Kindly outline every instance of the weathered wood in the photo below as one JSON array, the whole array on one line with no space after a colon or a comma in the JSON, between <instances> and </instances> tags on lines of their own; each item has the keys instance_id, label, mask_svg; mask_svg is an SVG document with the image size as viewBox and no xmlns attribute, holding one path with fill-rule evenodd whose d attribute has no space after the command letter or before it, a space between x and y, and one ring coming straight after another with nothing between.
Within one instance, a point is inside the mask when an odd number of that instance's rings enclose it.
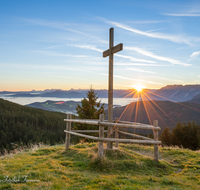
<instances>
[{"instance_id":1,"label":"weathered wood","mask_svg":"<svg viewBox=\"0 0 200 190\"><path fill-rule=\"evenodd\" d=\"M68 131L64 130L64 132L75 135L91 139L99 141L107 142L105 141L114 142L121 142L132 143L147 144L162 144L162 142L161 141L157 141L153 140L152 141L148 140L137 140L127 139L123 139L107 138L101 138L88 135L85 135L78 133L70 131Z\"/></svg>"},{"instance_id":2,"label":"weathered wood","mask_svg":"<svg viewBox=\"0 0 200 190\"><path fill-rule=\"evenodd\" d=\"M85 133L99 133L99 130L71 130L72 132ZM108 130L104 130L104 132L108 132Z\"/></svg>"},{"instance_id":3,"label":"weathered wood","mask_svg":"<svg viewBox=\"0 0 200 190\"><path fill-rule=\"evenodd\" d=\"M110 49L107 50L103 52L103 57L105 57L109 56L111 50L111 53L113 54L123 50L123 44L121 43L115 46L110 50Z\"/></svg>"},{"instance_id":4,"label":"weathered wood","mask_svg":"<svg viewBox=\"0 0 200 190\"><path fill-rule=\"evenodd\" d=\"M99 141L98 153L98 157L101 158L103 158L104 150L104 148L103 141ZM104 138L104 126L99 126L99 138ZM99 121L102 122L104 121L104 114L100 114L99 117Z\"/></svg>"},{"instance_id":5,"label":"weathered wood","mask_svg":"<svg viewBox=\"0 0 200 190\"><path fill-rule=\"evenodd\" d=\"M151 125L139 123L137 122L133 122L123 121L119 120L117 123L130 124L139 125L143 124L142 125L152 126Z\"/></svg>"},{"instance_id":6,"label":"weathered wood","mask_svg":"<svg viewBox=\"0 0 200 190\"><path fill-rule=\"evenodd\" d=\"M154 160L157 161L159 160L159 153L158 144L155 144L154 147ZM153 130L154 136L154 140L157 141L158 141L158 131ZM153 122L154 127L157 127L158 126L158 122L159 121L155 120Z\"/></svg>"},{"instance_id":7,"label":"weathered wood","mask_svg":"<svg viewBox=\"0 0 200 190\"><path fill-rule=\"evenodd\" d=\"M114 123L105 122L93 121L88 120L74 119L64 119L64 121L68 121L76 123L86 124L97 125L101 125L113 127L115 126L123 128L135 128L140 129L155 130L161 130L160 127L151 126L151 125L142 124L138 125L132 124Z\"/></svg>"},{"instance_id":8,"label":"weathered wood","mask_svg":"<svg viewBox=\"0 0 200 190\"><path fill-rule=\"evenodd\" d=\"M69 149L70 145L70 134L68 133L66 133L65 146L65 150ZM71 131L71 122L70 121L66 123L66 129L67 131ZM71 120L71 114L67 114L67 119Z\"/></svg>"},{"instance_id":9,"label":"weathered wood","mask_svg":"<svg viewBox=\"0 0 200 190\"><path fill-rule=\"evenodd\" d=\"M118 139L119 137L118 128L119 127L115 126L115 139ZM115 141L115 147L118 148L118 142ZM116 116L115 121L116 124L118 120L118 119Z\"/></svg>"},{"instance_id":10,"label":"weathered wood","mask_svg":"<svg viewBox=\"0 0 200 190\"><path fill-rule=\"evenodd\" d=\"M119 130L118 132L122 134L123 134L135 137L135 138L139 138L147 140L153 140L153 139L139 135L134 134L122 131Z\"/></svg>"},{"instance_id":11,"label":"weathered wood","mask_svg":"<svg viewBox=\"0 0 200 190\"><path fill-rule=\"evenodd\" d=\"M114 28L110 28L109 33L109 49L103 52L103 57L105 57L109 56L109 72L108 81L109 79L108 88L108 122L113 122L113 54L118 52L122 50L123 48L123 44L121 43L114 47ZM113 136L112 130L112 126L108 126L108 137ZM112 142L107 142L107 147L108 149L112 149L113 147Z\"/></svg>"},{"instance_id":12,"label":"weathered wood","mask_svg":"<svg viewBox=\"0 0 200 190\"><path fill-rule=\"evenodd\" d=\"M110 28L109 35L109 50L110 48L109 57L109 69L108 86L108 122L113 122L113 55L111 49L113 48L114 42L114 28ZM112 126L109 126L108 129L108 133L107 138L112 137L113 133L112 135ZM113 147L113 146L112 142L107 142L107 149L112 149Z\"/></svg>"},{"instance_id":13,"label":"weathered wood","mask_svg":"<svg viewBox=\"0 0 200 190\"><path fill-rule=\"evenodd\" d=\"M93 120L79 119L70 119L72 120L68 119L64 119L64 121L70 121L75 123L88 124L95 125L99 125L99 120L95 120L97 121Z\"/></svg>"}]
</instances>

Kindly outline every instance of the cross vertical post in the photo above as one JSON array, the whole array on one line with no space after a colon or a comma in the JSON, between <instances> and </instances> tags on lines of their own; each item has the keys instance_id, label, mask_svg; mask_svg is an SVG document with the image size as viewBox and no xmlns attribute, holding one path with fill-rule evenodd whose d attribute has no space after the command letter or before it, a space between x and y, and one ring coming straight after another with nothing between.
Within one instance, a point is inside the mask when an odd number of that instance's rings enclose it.
<instances>
[{"instance_id":1,"label":"cross vertical post","mask_svg":"<svg viewBox=\"0 0 200 190\"><path fill-rule=\"evenodd\" d=\"M123 50L123 44L121 43L115 46L114 45L114 28L110 28L109 35L109 49L103 52L103 57L105 57L109 56L109 70L108 83L109 81L108 88L108 122L113 122L113 54L118 52L119 51ZM113 147L112 142L107 142L107 149L112 149ZM108 127L108 138L111 134L112 136L112 127Z\"/></svg>"}]
</instances>

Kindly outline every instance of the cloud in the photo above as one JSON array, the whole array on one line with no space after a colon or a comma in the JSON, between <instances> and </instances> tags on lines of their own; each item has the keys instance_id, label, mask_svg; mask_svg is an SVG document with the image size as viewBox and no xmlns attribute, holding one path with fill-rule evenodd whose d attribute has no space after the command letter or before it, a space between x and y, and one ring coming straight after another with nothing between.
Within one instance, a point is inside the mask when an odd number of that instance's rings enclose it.
<instances>
[{"instance_id":1,"label":"cloud","mask_svg":"<svg viewBox=\"0 0 200 190\"><path fill-rule=\"evenodd\" d=\"M126 79L124 80L138 81L152 84L163 84L161 83L160 83L149 81L139 79L135 79L121 76L115 75L112 76L116 78ZM100 73L102 75L108 76L108 74Z\"/></svg>"},{"instance_id":2,"label":"cloud","mask_svg":"<svg viewBox=\"0 0 200 190\"><path fill-rule=\"evenodd\" d=\"M151 52L147 51L137 47L126 47L123 49L131 50L135 51L146 56L162 61L166 61L172 63L170 64L175 64L184 66L188 66L192 64L190 64L184 63L178 60L173 59L169 58L156 55Z\"/></svg>"},{"instance_id":3,"label":"cloud","mask_svg":"<svg viewBox=\"0 0 200 190\"><path fill-rule=\"evenodd\" d=\"M126 23L140 24L152 24L156 23L169 22L166 20L148 20L144 21L129 21Z\"/></svg>"},{"instance_id":4,"label":"cloud","mask_svg":"<svg viewBox=\"0 0 200 190\"><path fill-rule=\"evenodd\" d=\"M134 72L139 72L148 73L155 74L155 72L145 70L138 68L124 68L127 70L136 71Z\"/></svg>"},{"instance_id":5,"label":"cloud","mask_svg":"<svg viewBox=\"0 0 200 190\"><path fill-rule=\"evenodd\" d=\"M81 31L74 29L72 28L75 27L80 27L80 24L72 23L61 22L55 21L49 21L41 19L30 19L19 17L17 18L23 21L28 22L32 24L43 26L50 27L62 30L68 31L74 33L80 34L94 39L98 40L98 42L105 44L109 43L108 42L104 40L102 40L98 37L90 35Z\"/></svg>"},{"instance_id":6,"label":"cloud","mask_svg":"<svg viewBox=\"0 0 200 190\"><path fill-rule=\"evenodd\" d=\"M152 63L157 63L154 61L147 60L135 58L131 56L122 55L116 54L115 55L115 56L129 59L131 61L139 62Z\"/></svg>"},{"instance_id":7,"label":"cloud","mask_svg":"<svg viewBox=\"0 0 200 190\"><path fill-rule=\"evenodd\" d=\"M84 49L88 49L100 52L103 52L103 50L98 48L95 47L97 46L85 45L68 45L71 46L76 47Z\"/></svg>"},{"instance_id":8,"label":"cloud","mask_svg":"<svg viewBox=\"0 0 200 190\"><path fill-rule=\"evenodd\" d=\"M157 63L154 61L146 60L142 59L138 59L131 56L130 56L115 54L115 56L125 58L130 60L131 61L139 62L152 63ZM71 46L80 48L93 50L96 51L103 53L103 50L98 48L95 47L97 46L85 45L68 45Z\"/></svg>"},{"instance_id":9,"label":"cloud","mask_svg":"<svg viewBox=\"0 0 200 190\"><path fill-rule=\"evenodd\" d=\"M152 32L162 30L167 29L169 27L164 27L166 28L155 29L147 31L145 32Z\"/></svg>"},{"instance_id":10,"label":"cloud","mask_svg":"<svg viewBox=\"0 0 200 190\"><path fill-rule=\"evenodd\" d=\"M196 52L194 52L189 56L194 59L197 57L198 57L198 56L200 53L200 51Z\"/></svg>"},{"instance_id":11,"label":"cloud","mask_svg":"<svg viewBox=\"0 0 200 190\"><path fill-rule=\"evenodd\" d=\"M131 66L129 65L136 66L154 66L152 67L159 66L157 67L164 66L168 66L168 67L172 65L168 65L154 64L140 63L122 63L118 62L114 64L117 65L126 65Z\"/></svg>"},{"instance_id":12,"label":"cloud","mask_svg":"<svg viewBox=\"0 0 200 190\"><path fill-rule=\"evenodd\" d=\"M113 25L123 29L126 30L142 35L149 37L154 38L160 39L167 40L177 43L184 43L190 45L192 41L197 42L195 41L200 41L200 38L188 37L187 38L179 35L178 36L168 35L169 34L153 33L145 32L131 27L127 25L122 24L117 22L110 21L106 19L102 18L99 18L105 22Z\"/></svg>"},{"instance_id":13,"label":"cloud","mask_svg":"<svg viewBox=\"0 0 200 190\"><path fill-rule=\"evenodd\" d=\"M197 58L200 53L200 51L196 51L198 52L194 52L190 55L190 59L186 62L188 62L195 59L196 58Z\"/></svg>"},{"instance_id":14,"label":"cloud","mask_svg":"<svg viewBox=\"0 0 200 190\"><path fill-rule=\"evenodd\" d=\"M180 17L178 16L183 17L199 17L200 15L200 14L184 13L186 14L163 14L169 16L173 16Z\"/></svg>"}]
</instances>

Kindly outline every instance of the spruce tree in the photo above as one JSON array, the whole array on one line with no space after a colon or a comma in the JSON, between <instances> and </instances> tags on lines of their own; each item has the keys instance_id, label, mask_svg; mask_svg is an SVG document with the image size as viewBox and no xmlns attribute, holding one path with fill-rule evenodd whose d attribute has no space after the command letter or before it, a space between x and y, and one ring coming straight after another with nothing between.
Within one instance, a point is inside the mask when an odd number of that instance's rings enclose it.
<instances>
[{"instance_id":1,"label":"spruce tree","mask_svg":"<svg viewBox=\"0 0 200 190\"><path fill-rule=\"evenodd\" d=\"M87 97L82 100L81 101L81 105L77 104L77 109L76 107L77 113L80 119L98 119L100 114L104 113L104 104L101 105L101 100L97 102L98 97L97 92L96 94L92 88L90 88L90 90L86 93Z\"/></svg>"},{"instance_id":2,"label":"spruce tree","mask_svg":"<svg viewBox=\"0 0 200 190\"><path fill-rule=\"evenodd\" d=\"M104 104L105 103L101 104L101 100L99 101L97 101L99 97L91 87L90 90L86 93L87 97L82 100L81 101L81 105L77 104L77 108L76 108L79 119L99 119L99 115L101 114L105 114L104 109ZM98 130L98 126L82 124L78 124L74 123L73 128L73 129L82 130ZM75 143L79 142L80 138L76 136L72 138L72 141L76 142ZM97 133L91 134L93 133L89 133L89 135L94 135L92 136L98 135ZM88 138L87 141L89 141Z\"/></svg>"}]
</instances>

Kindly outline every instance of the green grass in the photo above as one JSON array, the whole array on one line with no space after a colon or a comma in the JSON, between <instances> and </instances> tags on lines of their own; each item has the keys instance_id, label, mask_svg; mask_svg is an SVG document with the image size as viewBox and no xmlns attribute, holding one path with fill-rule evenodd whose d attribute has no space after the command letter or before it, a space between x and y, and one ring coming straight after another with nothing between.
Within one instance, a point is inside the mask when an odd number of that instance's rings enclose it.
<instances>
[{"instance_id":1,"label":"green grass","mask_svg":"<svg viewBox=\"0 0 200 190\"><path fill-rule=\"evenodd\" d=\"M41 180L38 182L14 183L0 183L0 189L67 189L71 190L80 189L103 189L107 190L112 189L150 189L154 190L163 189L179 190L186 189L200 189L200 152L186 149L172 148L159 148L160 154L160 161L156 163L153 159L153 146L145 146L126 144L121 144L118 150L106 151L104 159L98 159L97 156L98 147L96 143L85 143L75 145L65 152L64 145L56 146L43 147L36 150L30 150L21 152L14 155L8 155L0 158L0 180L4 180L6 175L10 178L27 176L27 180Z\"/></svg>"}]
</instances>

